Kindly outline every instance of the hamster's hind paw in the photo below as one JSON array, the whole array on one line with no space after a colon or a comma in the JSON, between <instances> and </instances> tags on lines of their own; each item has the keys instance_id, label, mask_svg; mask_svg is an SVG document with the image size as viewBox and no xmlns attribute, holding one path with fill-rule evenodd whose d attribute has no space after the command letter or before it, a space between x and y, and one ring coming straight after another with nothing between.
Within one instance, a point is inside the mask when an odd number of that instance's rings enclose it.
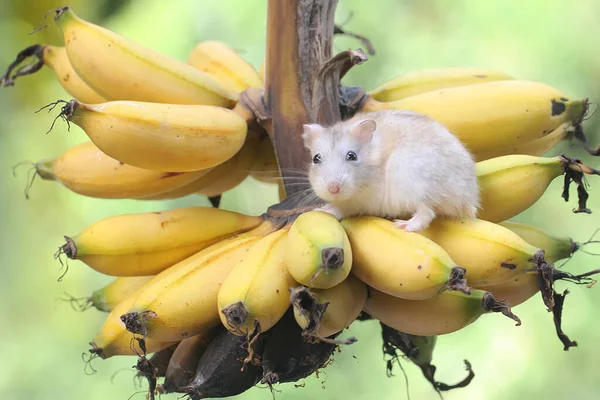
<instances>
[{"instance_id":1,"label":"hamster's hind paw","mask_svg":"<svg viewBox=\"0 0 600 400\"><path fill-rule=\"evenodd\" d=\"M408 232L417 232L421 231L425 229L429 226L430 221L425 220L418 218L413 217L407 221L405 220L393 220L395 226Z\"/></svg>"},{"instance_id":2,"label":"hamster's hind paw","mask_svg":"<svg viewBox=\"0 0 600 400\"><path fill-rule=\"evenodd\" d=\"M409 221L406 220L396 219L394 221L393 219L394 226L400 229L402 229L406 230L407 224L408 226Z\"/></svg>"}]
</instances>

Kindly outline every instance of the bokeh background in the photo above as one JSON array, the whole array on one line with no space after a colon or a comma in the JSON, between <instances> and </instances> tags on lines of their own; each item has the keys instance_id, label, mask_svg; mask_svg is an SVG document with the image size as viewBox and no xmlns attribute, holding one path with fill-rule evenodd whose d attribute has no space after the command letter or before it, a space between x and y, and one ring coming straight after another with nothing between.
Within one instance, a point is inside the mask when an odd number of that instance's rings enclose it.
<instances>
[{"instance_id":1,"label":"bokeh background","mask_svg":"<svg viewBox=\"0 0 600 400\"><path fill-rule=\"evenodd\" d=\"M166 202L111 201L80 197L51 182L36 181L27 200L24 195L28 166L21 167L14 178L11 169L15 163L53 157L72 145L85 141L87 137L74 125L69 133L62 123L45 135L54 115L33 111L57 99L68 99L49 69L44 69L35 75L19 79L14 87L0 89L0 399L126 399L137 391L133 381L135 357L120 357L92 363L98 373L86 376L81 356L103 322L104 314L92 309L81 314L59 299L67 294L84 297L111 280L74 261L62 283L57 281L61 266L52 258L64 235L75 234L89 224L109 215L209 204L202 196ZM337 18L349 30L367 35L375 44L378 54L349 73L345 83L370 89L399 74L416 69L455 66L477 66L501 69L519 78L546 82L573 97L589 97L597 103L600 98L600 33L598 1L521 0L340 0ZM597 309L600 304L600 288L574 287L565 305L564 329L580 346L565 353L554 332L552 321L538 295L515 310L524 322L519 328L502 316L488 315L460 332L440 337L434 358L440 380L451 383L465 376L463 359L470 360L477 375L469 387L444 394L445 399L575 398L596 400L600 391L600 320ZM80 16L183 61L197 41L212 39L227 42L258 68L265 54L266 0L128 0L71 0L70 4ZM335 362L299 389L292 384L279 386L276 399L407 399L407 386L398 368L394 377L386 377L378 326L375 322L355 323L346 335L355 335L360 341L335 355ZM64 5L60 0L0 0L0 69L4 69L20 49L35 43L62 43L56 26L31 35L46 11ZM584 241L600 226L600 178L590 177L592 215L570 213L575 204L565 204L560 197L562 179L556 179L540 202L515 219ZM277 188L250 180L223 196L223 207L257 215L276 200ZM412 399L437 399L436 395L414 364L404 363ZM600 257L579 253L564 267L577 273L600 266ZM600 168L600 159L587 156L574 144L565 144L552 154L567 153ZM594 116L584 125L594 144L599 142L599 116ZM267 399L272 397L266 388L254 388L238 399ZM335 40L335 51L359 47L359 43L346 37ZM141 391L133 399L146 396Z\"/></svg>"}]
</instances>

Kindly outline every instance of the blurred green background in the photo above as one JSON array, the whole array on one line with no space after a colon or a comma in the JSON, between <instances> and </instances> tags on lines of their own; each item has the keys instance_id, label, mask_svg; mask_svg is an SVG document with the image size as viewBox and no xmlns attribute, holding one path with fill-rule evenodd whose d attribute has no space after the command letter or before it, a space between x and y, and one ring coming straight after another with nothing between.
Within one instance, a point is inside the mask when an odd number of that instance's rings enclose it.
<instances>
[{"instance_id":1,"label":"blurred green background","mask_svg":"<svg viewBox=\"0 0 600 400\"><path fill-rule=\"evenodd\" d=\"M84 297L111 280L74 261L62 283L57 282L61 266L52 258L64 235L72 235L100 218L121 213L162 210L189 205L209 205L205 198L193 197L167 202L112 201L80 197L53 183L36 181L28 201L24 195L27 167L20 168L15 179L10 168L18 162L52 157L87 138L76 126L69 132L61 122L50 134L44 135L54 115L33 111L55 100L68 98L47 68L33 76L19 79L15 87L0 89L0 399L126 399L136 392L132 356L95 361L96 375L86 376L81 355L102 324L104 315L92 309L80 314L58 299L66 293ZM453 66L477 66L501 69L519 78L546 82L573 97L589 97L596 102L600 99L600 33L598 1L519 0L340 0L336 21L345 23L346 29L367 35L375 44L378 54L349 73L345 83L370 89L399 74L416 69ZM502 316L488 315L462 331L441 337L434 358L439 380L452 383L465 375L463 359L470 360L477 375L469 387L444 394L445 399L575 398L596 400L600 391L600 318L595 310L600 301L600 288L574 287L565 305L564 329L580 346L565 353L554 332L552 320L538 296L516 309L524 324L519 328ZM265 53L266 0L132 0L128 1L72 0L69 5L82 17L183 61L197 41L213 39L227 42L258 68ZM375 322L356 323L346 335L355 335L360 341L335 355L335 362L318 375L306 379L306 387L296 389L292 383L278 387L277 399L405 399L407 387L398 369L394 377L386 377L378 326ZM61 44L56 26L29 36L46 11L65 4L52 0L0 0L0 69L4 69L18 51L34 43ZM575 203L567 204L560 198L561 179L557 179L540 202L517 219L584 242L600 225L600 179L590 177L592 215L570 213ZM249 180L223 197L223 207L257 215L276 200L277 189ZM415 366L405 363L412 399L434 399L438 397ZM579 252L566 266L577 273L600 266L600 259ZM600 161L581 152L578 146L565 144L552 154L564 152L599 168ZM239 399L268 399L272 396L266 388L254 388ZM593 143L599 143L598 115L585 122ZM336 52L360 45L352 39L338 38L335 43Z\"/></svg>"}]
</instances>

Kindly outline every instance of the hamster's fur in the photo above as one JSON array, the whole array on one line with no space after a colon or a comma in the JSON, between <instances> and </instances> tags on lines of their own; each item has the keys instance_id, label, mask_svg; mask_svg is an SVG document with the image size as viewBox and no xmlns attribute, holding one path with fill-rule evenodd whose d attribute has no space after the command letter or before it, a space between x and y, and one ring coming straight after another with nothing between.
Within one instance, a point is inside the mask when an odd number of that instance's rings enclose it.
<instances>
[{"instance_id":1,"label":"hamster's fur","mask_svg":"<svg viewBox=\"0 0 600 400\"><path fill-rule=\"evenodd\" d=\"M408 231L419 231L426 228L437 214L452 218L475 217L479 206L479 190L473 157L461 142L441 124L422 114L409 111L388 110L360 114L327 128L317 124L304 125L303 140L312 157L309 173L309 181L315 193L328 204L322 210L333 214L338 218L361 215L373 215L395 220L395 225Z\"/></svg>"}]
</instances>

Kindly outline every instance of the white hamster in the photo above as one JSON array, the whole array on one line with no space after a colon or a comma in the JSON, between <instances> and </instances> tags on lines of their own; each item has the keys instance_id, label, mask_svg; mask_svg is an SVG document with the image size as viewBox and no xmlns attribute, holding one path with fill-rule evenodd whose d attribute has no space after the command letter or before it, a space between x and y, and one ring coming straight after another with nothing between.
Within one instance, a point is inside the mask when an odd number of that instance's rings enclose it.
<instances>
[{"instance_id":1,"label":"white hamster","mask_svg":"<svg viewBox=\"0 0 600 400\"><path fill-rule=\"evenodd\" d=\"M463 144L442 125L428 116L410 111L388 110L366 113L359 113L352 118L329 127L313 124L304 125L303 140L305 146L311 151L312 161L308 175L310 184L317 196L329 203L322 209L340 218L361 215L372 215L394 220L395 225L408 231L419 231L427 228L436 215L440 215L453 218L476 217L479 206L479 189L473 157Z\"/></svg>"}]
</instances>

